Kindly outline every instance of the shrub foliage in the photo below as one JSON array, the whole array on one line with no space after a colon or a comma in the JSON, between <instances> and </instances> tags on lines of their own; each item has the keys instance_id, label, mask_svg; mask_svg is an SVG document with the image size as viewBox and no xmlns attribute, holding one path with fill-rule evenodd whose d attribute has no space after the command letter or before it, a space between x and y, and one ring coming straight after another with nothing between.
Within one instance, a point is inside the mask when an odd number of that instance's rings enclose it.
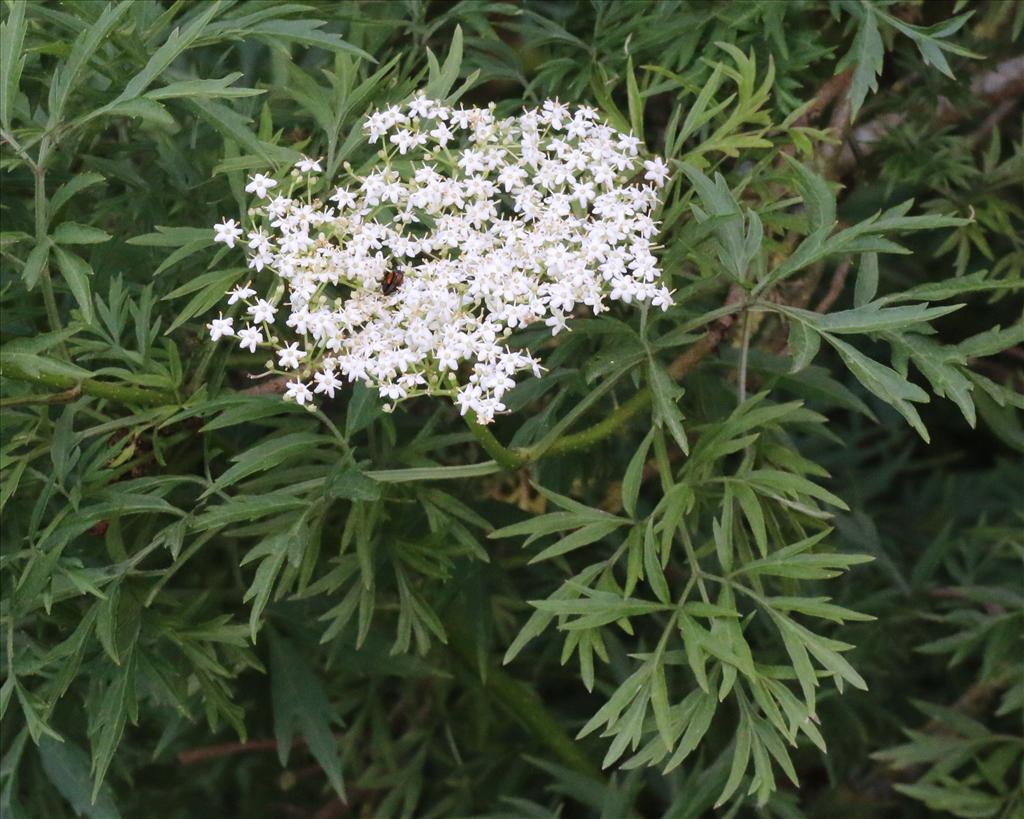
<instances>
[{"instance_id":1,"label":"shrub foliage","mask_svg":"<svg viewBox=\"0 0 1024 819\"><path fill-rule=\"evenodd\" d=\"M2 649L0 806L5 816L606 817L1020 817L1024 811L1022 523L1022 199L1020 4L997 2L635 2L631 0L463 2L46 2L5 0L0 35L0 127L2 131ZM595 106L610 125L635 134L673 169L660 206L659 258L674 306L577 317L566 334L528 327L512 340L539 355L548 371L507 395L508 414L481 428L442 399L418 398L387 414L375 393L357 384L313 411L285 401L248 355L208 339L209 312L244 272L207 226L245 208L248 176L285 171L301 154L323 158L327 174L375 160L361 127L368 113L422 91L453 104L494 104L502 116L553 98Z\"/></svg>"}]
</instances>

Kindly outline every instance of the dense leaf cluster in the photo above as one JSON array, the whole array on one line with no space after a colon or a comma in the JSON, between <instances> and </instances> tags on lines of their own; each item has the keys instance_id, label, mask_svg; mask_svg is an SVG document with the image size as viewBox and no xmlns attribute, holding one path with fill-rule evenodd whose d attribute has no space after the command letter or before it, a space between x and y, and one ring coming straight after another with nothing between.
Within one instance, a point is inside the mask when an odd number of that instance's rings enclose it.
<instances>
[{"instance_id":1,"label":"dense leaf cluster","mask_svg":"<svg viewBox=\"0 0 1024 819\"><path fill-rule=\"evenodd\" d=\"M1020 817L1024 811L1024 612L1022 227L1022 6L1000 2L582 0L346 2L4 1L0 32L2 504L0 812L14 817L674 817ZM285 169L302 154L322 157L326 174L376 161L360 129L365 114L422 90L453 103L494 104L502 116L550 98L593 104L614 127L633 132L674 169L661 206L660 259L675 305L578 319L560 336L529 327L514 339L540 355L548 372L505 396L511 413L487 428L426 397L386 414L375 394L359 384L312 412L285 401L248 356L208 341L208 312L243 275L206 226L245 207L248 175Z\"/></svg>"}]
</instances>

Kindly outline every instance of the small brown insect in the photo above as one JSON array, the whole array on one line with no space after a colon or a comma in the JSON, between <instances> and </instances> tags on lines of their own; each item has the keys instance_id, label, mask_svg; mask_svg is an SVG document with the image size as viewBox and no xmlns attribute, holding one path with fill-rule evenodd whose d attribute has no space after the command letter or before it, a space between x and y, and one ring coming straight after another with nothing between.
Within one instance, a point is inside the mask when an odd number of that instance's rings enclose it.
<instances>
[{"instance_id":1,"label":"small brown insect","mask_svg":"<svg viewBox=\"0 0 1024 819\"><path fill-rule=\"evenodd\" d=\"M404 279L404 273L400 270L388 270L385 274L381 282L381 292L385 295L389 295L395 292L401 285Z\"/></svg>"}]
</instances>

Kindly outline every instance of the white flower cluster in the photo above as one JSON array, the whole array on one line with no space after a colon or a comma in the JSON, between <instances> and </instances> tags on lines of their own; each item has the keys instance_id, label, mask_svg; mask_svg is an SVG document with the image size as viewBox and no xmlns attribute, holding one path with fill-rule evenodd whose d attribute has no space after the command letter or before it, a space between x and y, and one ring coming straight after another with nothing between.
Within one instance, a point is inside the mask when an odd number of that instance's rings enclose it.
<instances>
[{"instance_id":1,"label":"white flower cluster","mask_svg":"<svg viewBox=\"0 0 1024 819\"><path fill-rule=\"evenodd\" d=\"M278 370L296 374L285 396L303 405L320 393L332 397L345 381L363 380L390 402L421 394L451 395L464 415L471 410L483 424L505 409L502 399L521 371L540 375L540 363L527 352L511 350L504 344L515 330L542 321L556 334L581 305L596 314L608 309L608 301L642 302L666 309L672 303L651 250L657 227L651 216L669 169L661 159L641 161L638 139L600 122L596 110L549 101L516 117L500 119L489 109L448 107L419 95L407 104L372 113L364 125L370 143L381 143L380 164L363 177L349 168L321 202L320 161L304 157L285 180L255 174L246 188L259 202L250 212L254 225L244 233L250 269L274 274L262 295L249 283L231 292L228 304L242 303L245 326L235 329L233 317L212 320L210 337L235 336L244 349L275 348ZM233 248L244 230L232 219L215 226L215 240ZM275 324L281 313L287 330Z\"/></svg>"}]
</instances>

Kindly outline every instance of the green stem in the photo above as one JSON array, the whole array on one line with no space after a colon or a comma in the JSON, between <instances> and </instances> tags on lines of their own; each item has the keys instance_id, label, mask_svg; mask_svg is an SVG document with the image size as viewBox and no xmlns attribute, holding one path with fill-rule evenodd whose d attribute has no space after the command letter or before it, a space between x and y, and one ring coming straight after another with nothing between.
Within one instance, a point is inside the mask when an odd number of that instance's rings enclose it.
<instances>
[{"instance_id":1,"label":"green stem","mask_svg":"<svg viewBox=\"0 0 1024 819\"><path fill-rule=\"evenodd\" d=\"M507 470L515 470L529 462L529 458L520 450L511 450L503 446L485 425L480 424L474 412L470 411L463 416L468 427L483 449L503 468Z\"/></svg>"},{"instance_id":2,"label":"green stem","mask_svg":"<svg viewBox=\"0 0 1024 819\"><path fill-rule=\"evenodd\" d=\"M4 356L0 361L0 376L42 385L58 390L80 389L82 393L128 405L156 406L176 403L177 399L172 392L117 384L91 379L80 380L73 377L52 372L42 372L26 368L11 356Z\"/></svg>"},{"instance_id":3,"label":"green stem","mask_svg":"<svg viewBox=\"0 0 1024 819\"><path fill-rule=\"evenodd\" d=\"M479 424L470 412L465 416L467 425L485 451L506 470L514 470L547 456L558 456L588 448L613 435L632 418L648 406L652 397L650 389L644 388L602 420L579 432L561 437L541 451L533 447L509 449L502 445L486 426Z\"/></svg>"},{"instance_id":4,"label":"green stem","mask_svg":"<svg viewBox=\"0 0 1024 819\"><path fill-rule=\"evenodd\" d=\"M76 385L58 393L43 395L31 395L0 399L0 408L7 408L17 406L66 403L77 399L82 393L80 386Z\"/></svg>"},{"instance_id":5,"label":"green stem","mask_svg":"<svg viewBox=\"0 0 1024 819\"><path fill-rule=\"evenodd\" d=\"M37 164L36 163L12 133L4 129L0 129L0 138L7 142L34 172Z\"/></svg>"},{"instance_id":6,"label":"green stem","mask_svg":"<svg viewBox=\"0 0 1024 819\"><path fill-rule=\"evenodd\" d=\"M48 219L47 210L48 206L45 189L46 162L48 158L49 148L49 141L44 139L40 145L37 162L32 166L35 179L34 200L35 235L37 246L47 241ZM48 258L43 263L40 275L40 282L50 330L55 333L60 333L63 328L56 302ZM70 360L68 350L63 340L57 344L57 348L63 358Z\"/></svg>"},{"instance_id":7,"label":"green stem","mask_svg":"<svg viewBox=\"0 0 1024 819\"><path fill-rule=\"evenodd\" d=\"M618 430L649 405L653 396L649 388L643 388L626 402L617 408L604 419L579 432L560 438L544 451L544 455L558 456L582 449L586 449L615 434Z\"/></svg>"},{"instance_id":8,"label":"green stem","mask_svg":"<svg viewBox=\"0 0 1024 819\"><path fill-rule=\"evenodd\" d=\"M742 338L738 376L738 403L741 404L746 400L747 390L748 356L749 356L750 333L751 329L750 322L750 315L749 311L744 311L742 321Z\"/></svg>"}]
</instances>

